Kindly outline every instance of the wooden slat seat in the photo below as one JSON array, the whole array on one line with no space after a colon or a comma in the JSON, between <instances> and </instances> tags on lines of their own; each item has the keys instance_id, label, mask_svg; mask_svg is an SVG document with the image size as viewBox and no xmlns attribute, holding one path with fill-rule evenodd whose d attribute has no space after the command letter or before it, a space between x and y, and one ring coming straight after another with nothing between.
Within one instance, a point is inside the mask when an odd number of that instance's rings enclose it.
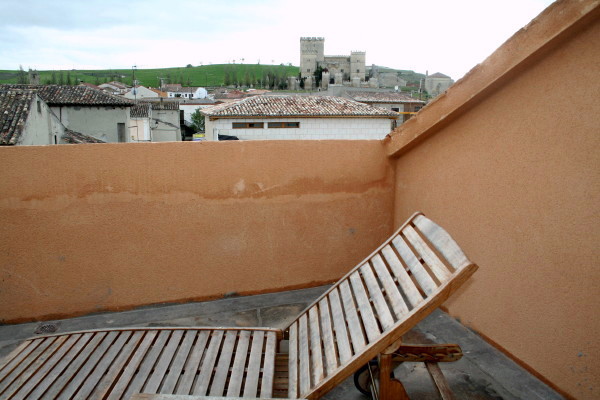
<instances>
[{"instance_id":1,"label":"wooden slat seat","mask_svg":"<svg viewBox=\"0 0 600 400\"><path fill-rule=\"evenodd\" d=\"M282 332L274 329L250 328L142 328L136 329L100 330L40 337L25 341L0 363L0 399L129 399L134 393L195 395L200 396L260 397L267 398L272 397L275 363L276 346Z\"/></svg>"},{"instance_id":2,"label":"wooden slat seat","mask_svg":"<svg viewBox=\"0 0 600 400\"><path fill-rule=\"evenodd\" d=\"M466 256L446 231L418 212L376 250L341 279L305 310L284 330L264 328L152 328L97 330L39 337L25 341L14 351L0 362L0 399L82 399L177 398L188 396L243 398L264 398L279 397L317 399L374 358L384 359L389 371L394 350L398 350L401 336L447 299L477 268ZM400 389L390 389L391 383L382 381L382 397L395 398ZM162 396L146 397L155 394Z\"/></svg>"}]
</instances>

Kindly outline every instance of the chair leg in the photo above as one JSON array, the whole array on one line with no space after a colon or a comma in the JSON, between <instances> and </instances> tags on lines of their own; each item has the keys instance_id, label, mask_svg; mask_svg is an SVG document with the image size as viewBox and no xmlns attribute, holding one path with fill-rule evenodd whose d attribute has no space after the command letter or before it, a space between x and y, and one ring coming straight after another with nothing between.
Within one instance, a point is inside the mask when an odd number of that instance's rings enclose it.
<instances>
[{"instance_id":1,"label":"chair leg","mask_svg":"<svg viewBox=\"0 0 600 400\"><path fill-rule=\"evenodd\" d=\"M410 400L401 382L393 377L393 365L392 360L393 356L390 354L380 354L379 359L379 400Z\"/></svg>"}]
</instances>

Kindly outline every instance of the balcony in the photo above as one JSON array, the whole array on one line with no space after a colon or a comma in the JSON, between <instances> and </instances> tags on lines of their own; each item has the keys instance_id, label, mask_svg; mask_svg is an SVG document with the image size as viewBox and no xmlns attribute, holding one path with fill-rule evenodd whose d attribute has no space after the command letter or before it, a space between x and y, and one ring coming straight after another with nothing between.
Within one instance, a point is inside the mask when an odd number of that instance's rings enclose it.
<instances>
[{"instance_id":1,"label":"balcony","mask_svg":"<svg viewBox=\"0 0 600 400\"><path fill-rule=\"evenodd\" d=\"M600 356L598 311L599 166L597 61L600 56L596 38L600 35L599 2L561 0L550 7L450 89L382 141L323 141L103 144L0 148L0 165L5 176L0 181L0 315L4 345L10 346L10 335L29 335L41 321L61 321L60 330L105 323L128 324L211 322L207 309L220 321L244 324L265 308L263 301L299 307L315 294L311 288L332 283L366 256L415 210L421 210L449 230L470 257L482 267L443 307L451 317L436 312L413 334L459 342L470 355L447 370L456 387L491 396L521 397L512 391L522 370L499 355L497 348L562 395L582 399L597 399L600 383L595 360ZM295 289L309 290L303 301L287 300ZM507 377L480 366L489 362L503 367ZM231 312L239 301L258 302L254 305L239 305L240 314ZM259 297L239 297L197 305L196 301L209 301L238 295ZM417 369L408 372L407 382L420 379ZM356 396L347 382L338 390ZM537 388L540 382L528 379L524 387ZM268 321L285 321L285 310ZM427 390L427 382L408 388ZM229 312L218 312L219 303Z\"/></svg>"}]
</instances>

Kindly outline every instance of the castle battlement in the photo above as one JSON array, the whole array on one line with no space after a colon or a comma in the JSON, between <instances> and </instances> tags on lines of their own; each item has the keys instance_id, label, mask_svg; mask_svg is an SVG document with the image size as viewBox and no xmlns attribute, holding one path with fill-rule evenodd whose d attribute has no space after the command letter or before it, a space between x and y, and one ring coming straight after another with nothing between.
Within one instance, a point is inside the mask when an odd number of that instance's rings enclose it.
<instances>
[{"instance_id":1,"label":"castle battlement","mask_svg":"<svg viewBox=\"0 0 600 400\"><path fill-rule=\"evenodd\" d=\"M353 81L358 78L361 81L365 81L366 75L365 57L366 51L353 51L349 54L343 55L324 55L324 37L300 37L300 73L302 78L313 76L314 72L321 68L329 71L335 79L335 84L343 84L342 80L349 81ZM330 83L326 81L325 85Z\"/></svg>"}]
</instances>

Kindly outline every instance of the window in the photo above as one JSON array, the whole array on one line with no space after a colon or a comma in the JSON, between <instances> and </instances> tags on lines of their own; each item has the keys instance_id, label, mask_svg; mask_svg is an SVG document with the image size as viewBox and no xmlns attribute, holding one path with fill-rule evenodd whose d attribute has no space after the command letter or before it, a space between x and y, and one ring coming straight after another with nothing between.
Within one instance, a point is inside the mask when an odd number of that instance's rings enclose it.
<instances>
[{"instance_id":1,"label":"window","mask_svg":"<svg viewBox=\"0 0 600 400\"><path fill-rule=\"evenodd\" d=\"M397 112L399 112L399 108L397 107L392 107L391 110Z\"/></svg>"},{"instance_id":2,"label":"window","mask_svg":"<svg viewBox=\"0 0 600 400\"><path fill-rule=\"evenodd\" d=\"M358 69L355 71L358 73L360 73L360 70Z\"/></svg>"},{"instance_id":3,"label":"window","mask_svg":"<svg viewBox=\"0 0 600 400\"><path fill-rule=\"evenodd\" d=\"M310 73L310 69L307 69L307 72Z\"/></svg>"},{"instance_id":4,"label":"window","mask_svg":"<svg viewBox=\"0 0 600 400\"><path fill-rule=\"evenodd\" d=\"M300 127L300 123L298 122L269 122L268 124L268 128L298 128Z\"/></svg>"},{"instance_id":5,"label":"window","mask_svg":"<svg viewBox=\"0 0 600 400\"><path fill-rule=\"evenodd\" d=\"M264 123L260 122L244 122L240 123L232 123L232 128L235 129L260 129L264 128Z\"/></svg>"},{"instance_id":6,"label":"window","mask_svg":"<svg viewBox=\"0 0 600 400\"><path fill-rule=\"evenodd\" d=\"M41 101L39 100L37 100L37 109L38 113L41 113L42 112L41 107Z\"/></svg>"}]
</instances>

